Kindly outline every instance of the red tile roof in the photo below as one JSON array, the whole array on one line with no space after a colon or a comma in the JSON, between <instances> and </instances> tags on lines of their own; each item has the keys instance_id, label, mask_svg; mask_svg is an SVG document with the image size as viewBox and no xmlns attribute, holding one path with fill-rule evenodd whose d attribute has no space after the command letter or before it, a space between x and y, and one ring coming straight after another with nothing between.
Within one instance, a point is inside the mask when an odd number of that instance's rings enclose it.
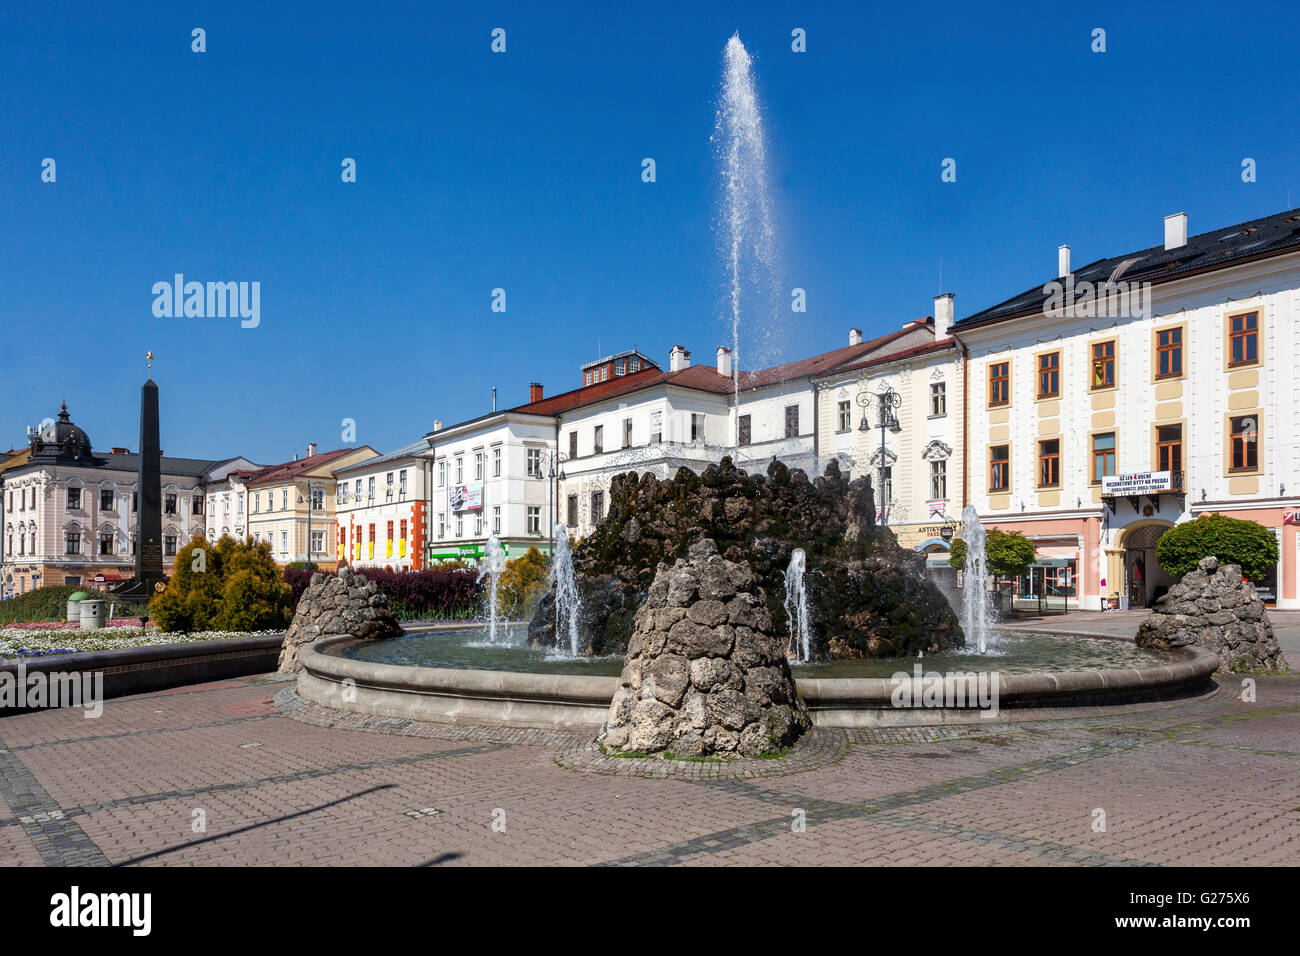
<instances>
[{"instance_id":1,"label":"red tile roof","mask_svg":"<svg viewBox=\"0 0 1300 956\"><path fill-rule=\"evenodd\" d=\"M551 416L613 398L664 385L669 385L720 394L730 394L735 387L732 378L718 374L716 366L703 364L676 371L665 372L655 367L511 408L510 412ZM910 333L927 328L925 318L908 323L900 329L858 344L846 346L800 360L753 372L739 372L741 389L752 389L804 377L820 375L840 367L875 355L890 343ZM895 358L913 351L885 353L881 359Z\"/></svg>"},{"instance_id":2,"label":"red tile roof","mask_svg":"<svg viewBox=\"0 0 1300 956\"><path fill-rule=\"evenodd\" d=\"M554 415L611 398L662 385L670 385L724 394L733 390L731 378L717 374L716 367L699 365L676 371L664 372L658 369L649 369L619 377L594 385L584 387L514 408L509 411L529 414Z\"/></svg>"},{"instance_id":3,"label":"red tile roof","mask_svg":"<svg viewBox=\"0 0 1300 956\"><path fill-rule=\"evenodd\" d=\"M877 355L869 355L841 366L835 370L840 371L857 368L865 368L900 360L923 354L957 348L957 343L955 339L948 337L943 339L895 352L888 352Z\"/></svg>"},{"instance_id":4,"label":"red tile roof","mask_svg":"<svg viewBox=\"0 0 1300 956\"><path fill-rule=\"evenodd\" d=\"M846 346L796 361L749 373L741 372L739 377L741 389L752 389L804 377L820 375L874 353L890 343L908 334L925 328L924 320L916 320L907 324L900 329L858 344Z\"/></svg>"},{"instance_id":5,"label":"red tile roof","mask_svg":"<svg viewBox=\"0 0 1300 956\"><path fill-rule=\"evenodd\" d=\"M259 484L272 481L289 479L356 451L361 450L370 446L361 446L357 448L345 448L322 452L292 461L266 467L247 474L247 484Z\"/></svg>"}]
</instances>

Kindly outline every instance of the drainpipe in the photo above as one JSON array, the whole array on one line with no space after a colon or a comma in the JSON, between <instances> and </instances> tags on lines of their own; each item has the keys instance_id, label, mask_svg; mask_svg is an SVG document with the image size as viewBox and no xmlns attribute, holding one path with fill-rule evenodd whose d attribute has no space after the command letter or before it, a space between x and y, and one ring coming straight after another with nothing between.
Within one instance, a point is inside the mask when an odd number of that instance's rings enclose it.
<instances>
[{"instance_id":1,"label":"drainpipe","mask_svg":"<svg viewBox=\"0 0 1300 956\"><path fill-rule=\"evenodd\" d=\"M950 331L950 336L959 343L963 362L962 440L963 456L962 483L962 510L969 503L968 490L969 482L971 450L969 440L969 350L967 346L956 333Z\"/></svg>"},{"instance_id":2,"label":"drainpipe","mask_svg":"<svg viewBox=\"0 0 1300 956\"><path fill-rule=\"evenodd\" d=\"M813 397L813 456L814 460L813 477L817 477L821 473L819 457L819 395L816 380L812 378L811 382Z\"/></svg>"}]
</instances>

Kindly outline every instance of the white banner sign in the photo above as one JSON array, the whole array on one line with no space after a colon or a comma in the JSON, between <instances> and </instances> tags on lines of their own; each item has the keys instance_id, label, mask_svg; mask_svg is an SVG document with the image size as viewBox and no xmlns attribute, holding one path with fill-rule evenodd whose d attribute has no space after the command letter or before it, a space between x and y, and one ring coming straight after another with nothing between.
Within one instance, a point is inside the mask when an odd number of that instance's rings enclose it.
<instances>
[{"instance_id":1,"label":"white banner sign","mask_svg":"<svg viewBox=\"0 0 1300 956\"><path fill-rule=\"evenodd\" d=\"M1172 490L1172 472L1168 471L1102 476L1102 495L1130 496L1149 494Z\"/></svg>"}]
</instances>

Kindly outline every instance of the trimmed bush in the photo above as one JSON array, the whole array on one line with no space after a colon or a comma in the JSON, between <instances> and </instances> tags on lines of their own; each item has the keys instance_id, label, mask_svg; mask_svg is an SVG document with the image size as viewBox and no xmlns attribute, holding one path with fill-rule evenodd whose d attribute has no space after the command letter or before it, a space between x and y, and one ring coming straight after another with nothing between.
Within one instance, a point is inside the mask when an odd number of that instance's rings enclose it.
<instances>
[{"instance_id":1,"label":"trimmed bush","mask_svg":"<svg viewBox=\"0 0 1300 956\"><path fill-rule=\"evenodd\" d=\"M150 612L162 630L187 633L208 630L271 630L286 627L290 617L290 589L272 558L268 542L239 542L227 535L214 545L202 537L191 540L178 552L172 577L166 589L150 601Z\"/></svg>"},{"instance_id":2,"label":"trimmed bush","mask_svg":"<svg viewBox=\"0 0 1300 956\"><path fill-rule=\"evenodd\" d=\"M1166 572L1179 577L1195 569L1200 560L1208 556L1218 557L1220 564L1239 565L1244 576L1257 585L1276 567L1279 555L1277 541L1273 533L1255 522L1221 515L1203 515L1194 520L1179 524L1162 535L1156 546L1157 561Z\"/></svg>"},{"instance_id":3,"label":"trimmed bush","mask_svg":"<svg viewBox=\"0 0 1300 956\"><path fill-rule=\"evenodd\" d=\"M473 571L439 568L415 571L392 571L370 568L356 568L357 573L374 580L388 597L390 608L399 619L431 617L455 619L475 616L479 609L481 589ZM314 572L301 568L285 568L282 575L290 590L290 606L295 609Z\"/></svg>"},{"instance_id":4,"label":"trimmed bush","mask_svg":"<svg viewBox=\"0 0 1300 956\"><path fill-rule=\"evenodd\" d=\"M413 571L388 571L360 567L357 572L375 581L387 596L396 614L399 608L404 616L420 617L462 618L472 616L478 608L481 590L474 572L466 570L449 570L437 569Z\"/></svg>"}]
</instances>

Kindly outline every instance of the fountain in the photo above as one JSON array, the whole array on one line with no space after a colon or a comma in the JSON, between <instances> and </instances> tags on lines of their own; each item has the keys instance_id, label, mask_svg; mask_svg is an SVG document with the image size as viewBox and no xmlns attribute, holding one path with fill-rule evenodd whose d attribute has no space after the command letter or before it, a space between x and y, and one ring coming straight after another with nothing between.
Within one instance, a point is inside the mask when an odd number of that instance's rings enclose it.
<instances>
[{"instance_id":1,"label":"fountain","mask_svg":"<svg viewBox=\"0 0 1300 956\"><path fill-rule=\"evenodd\" d=\"M967 548L965 564L962 606L962 624L967 640L973 641L979 653L986 653L989 641L989 608L987 583L987 567L985 551L986 532L979 520L977 510L971 505L967 505L962 512L962 534Z\"/></svg>"},{"instance_id":2,"label":"fountain","mask_svg":"<svg viewBox=\"0 0 1300 956\"><path fill-rule=\"evenodd\" d=\"M554 529L556 545L550 571L550 581L555 597L556 633L556 649L560 648L563 635L568 634L568 655L575 658L579 652L579 621L581 609L581 599L578 591L566 526L562 523L557 523Z\"/></svg>"},{"instance_id":3,"label":"fountain","mask_svg":"<svg viewBox=\"0 0 1300 956\"><path fill-rule=\"evenodd\" d=\"M795 548L792 552L788 566L784 574L785 584L785 599L784 606L789 623L789 633L788 656L799 662L807 662L811 660L808 605L805 584L806 554L802 548Z\"/></svg>"},{"instance_id":4,"label":"fountain","mask_svg":"<svg viewBox=\"0 0 1300 956\"><path fill-rule=\"evenodd\" d=\"M361 713L460 723L614 731L604 742L699 758L718 750L752 755L793 740L788 721L848 728L980 721L988 712L953 706L923 713L897 703L900 663L923 660L938 673L989 669L1001 707L1034 715L1050 708L1173 699L1205 694L1219 657L1201 649L1154 651L1123 642L1053 634L991 633L984 532L972 507L963 512L967 560L962 612L966 627L925 574L923 557L876 524L875 494L869 477L848 478L833 458L817 478L774 457L761 474L739 468L731 456L696 473L684 467L669 475L627 470L608 479L605 520L572 551L560 524L549 584L523 638L498 637L497 583L505 563L500 541L491 536L479 579L490 577L488 642L480 628L438 624L378 642L331 635L303 647L298 693L307 700ZM784 326L766 141L750 55L737 34L727 41L713 142L722 175L717 237L725 273L732 341L733 438L739 452L741 324L751 369L776 356Z\"/></svg>"},{"instance_id":5,"label":"fountain","mask_svg":"<svg viewBox=\"0 0 1300 956\"><path fill-rule=\"evenodd\" d=\"M772 335L777 328L779 281L775 267L775 232L768 181L766 145L750 55L736 33L725 45L722 87L713 138L721 168L723 194L719 217L719 241L727 275L732 337L732 373L735 408L739 409L741 314L765 313L765 334ZM767 299L746 307L747 286L750 293ZM739 441L737 418L734 437L737 449Z\"/></svg>"},{"instance_id":6,"label":"fountain","mask_svg":"<svg viewBox=\"0 0 1300 956\"><path fill-rule=\"evenodd\" d=\"M498 585L500 576L506 565L506 556L498 537L494 534L489 536L486 549L486 554L476 580L481 582L486 575L489 579L489 641L495 645L497 639L498 619Z\"/></svg>"}]
</instances>

